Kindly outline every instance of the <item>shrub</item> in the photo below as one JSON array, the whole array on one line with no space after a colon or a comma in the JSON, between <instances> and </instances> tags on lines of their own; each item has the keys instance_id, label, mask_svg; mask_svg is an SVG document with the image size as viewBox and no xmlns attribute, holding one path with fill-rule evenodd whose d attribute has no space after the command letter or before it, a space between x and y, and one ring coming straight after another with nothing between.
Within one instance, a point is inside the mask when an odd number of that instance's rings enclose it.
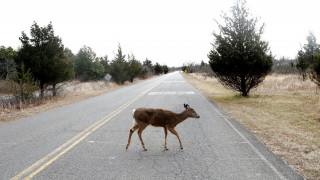
<instances>
[{"instance_id":1,"label":"shrub","mask_svg":"<svg viewBox=\"0 0 320 180\"><path fill-rule=\"evenodd\" d=\"M268 49L268 43L261 40L264 25L259 28L256 27L257 23L257 18L250 18L246 6L246 0L238 0L236 4L232 8L232 17L228 17L227 15L222 16L225 22L225 25L218 24L221 32L218 34L214 32L215 39L213 46L213 50L211 50L208 56L210 60L209 63L216 76L223 85L227 87L240 92L242 96L247 96L250 90L262 82L267 74L271 71L272 65L272 56L267 54Z\"/></svg>"},{"instance_id":2,"label":"shrub","mask_svg":"<svg viewBox=\"0 0 320 180\"><path fill-rule=\"evenodd\" d=\"M39 81L34 81L32 77L32 75L29 70L26 72L25 73L24 65L22 64L20 72L15 72L13 76L10 79L10 91L18 102L22 102L23 103L25 102L34 96L34 92L38 89L40 84Z\"/></svg>"},{"instance_id":3,"label":"shrub","mask_svg":"<svg viewBox=\"0 0 320 180\"><path fill-rule=\"evenodd\" d=\"M314 82L319 86L320 86L320 53L316 53L315 55L314 53L313 66L312 70L310 74L310 79Z\"/></svg>"}]
</instances>

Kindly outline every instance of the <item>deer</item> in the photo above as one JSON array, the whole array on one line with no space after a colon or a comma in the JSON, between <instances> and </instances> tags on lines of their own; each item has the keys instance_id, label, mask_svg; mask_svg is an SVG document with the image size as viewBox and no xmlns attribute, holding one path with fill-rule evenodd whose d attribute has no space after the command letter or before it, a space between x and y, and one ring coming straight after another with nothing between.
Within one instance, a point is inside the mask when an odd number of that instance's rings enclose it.
<instances>
[{"instance_id":1,"label":"deer","mask_svg":"<svg viewBox=\"0 0 320 180\"><path fill-rule=\"evenodd\" d=\"M162 127L164 128L165 136L165 145L164 143L165 150L168 150L167 145L167 138L168 130L177 137L180 144L180 148L183 149L183 146L180 138L178 133L175 129L176 126L188 118L200 118L200 117L193 108L190 108L189 104L184 104L184 106L185 110L183 112L179 113L175 113L171 111L162 109L142 108L134 109L133 112L134 124L129 133L128 143L126 147L127 150L130 144L132 134L137 130L138 130L138 135L144 150L147 151L147 150L143 141L142 137L142 133L145 128L151 124L153 126L158 127Z\"/></svg>"}]
</instances>

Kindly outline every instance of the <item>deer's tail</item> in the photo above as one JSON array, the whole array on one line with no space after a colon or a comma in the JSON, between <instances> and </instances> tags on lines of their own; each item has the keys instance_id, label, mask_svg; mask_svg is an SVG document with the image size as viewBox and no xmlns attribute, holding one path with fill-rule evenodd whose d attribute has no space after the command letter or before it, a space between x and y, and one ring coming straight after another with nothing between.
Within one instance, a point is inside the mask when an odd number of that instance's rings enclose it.
<instances>
[{"instance_id":1,"label":"deer's tail","mask_svg":"<svg viewBox=\"0 0 320 180\"><path fill-rule=\"evenodd\" d=\"M134 119L134 114L136 109L133 109L133 114L132 112L133 120L133 124L137 123L136 122L135 117Z\"/></svg>"}]
</instances>

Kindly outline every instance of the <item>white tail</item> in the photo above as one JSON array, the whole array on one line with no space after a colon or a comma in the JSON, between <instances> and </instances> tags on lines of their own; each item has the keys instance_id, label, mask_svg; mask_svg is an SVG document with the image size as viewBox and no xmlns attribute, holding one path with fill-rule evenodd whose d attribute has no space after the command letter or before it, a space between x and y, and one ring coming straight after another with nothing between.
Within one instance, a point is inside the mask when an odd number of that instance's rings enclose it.
<instances>
[{"instance_id":1,"label":"white tail","mask_svg":"<svg viewBox=\"0 0 320 180\"><path fill-rule=\"evenodd\" d=\"M133 113L132 115L133 117L136 109L133 109ZM135 124L135 122L136 122L134 118L133 119L133 124Z\"/></svg>"},{"instance_id":2,"label":"white tail","mask_svg":"<svg viewBox=\"0 0 320 180\"><path fill-rule=\"evenodd\" d=\"M179 136L176 130L174 129L177 125L185 120L190 117L193 118L199 118L200 116L196 113L194 109L190 108L189 104L184 104L185 110L181 113L175 113L167 110L159 109L144 108L134 109L133 111L134 125L130 130L128 141L126 148L126 149L130 146L131 137L134 131L138 129L138 135L144 150L147 150L145 146L141 136L142 132L147 126L151 124L153 126L159 127L163 127L165 132L165 149L168 150L167 145L167 130L176 135L179 141L181 149L183 149L183 146Z\"/></svg>"}]
</instances>

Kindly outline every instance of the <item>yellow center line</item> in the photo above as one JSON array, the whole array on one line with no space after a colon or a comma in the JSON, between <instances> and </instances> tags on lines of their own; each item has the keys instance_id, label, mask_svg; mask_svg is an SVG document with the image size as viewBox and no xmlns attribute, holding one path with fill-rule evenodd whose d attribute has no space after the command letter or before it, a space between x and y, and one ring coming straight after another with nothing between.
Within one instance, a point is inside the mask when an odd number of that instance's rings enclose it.
<instances>
[{"instance_id":1,"label":"yellow center line","mask_svg":"<svg viewBox=\"0 0 320 180\"><path fill-rule=\"evenodd\" d=\"M75 146L83 140L93 132L95 131L110 120L116 116L130 105L136 101L161 83L163 80L158 83L150 88L146 90L111 113L105 116L98 121L87 128L72 138L62 145L57 148L53 151L45 156L29 167L11 179L13 180L20 179L24 176L25 176L31 172L31 174L25 178L23 179L30 179L40 172L56 160ZM36 168L41 165L42 163L43 165L37 169L38 170L32 171Z\"/></svg>"}]
</instances>

